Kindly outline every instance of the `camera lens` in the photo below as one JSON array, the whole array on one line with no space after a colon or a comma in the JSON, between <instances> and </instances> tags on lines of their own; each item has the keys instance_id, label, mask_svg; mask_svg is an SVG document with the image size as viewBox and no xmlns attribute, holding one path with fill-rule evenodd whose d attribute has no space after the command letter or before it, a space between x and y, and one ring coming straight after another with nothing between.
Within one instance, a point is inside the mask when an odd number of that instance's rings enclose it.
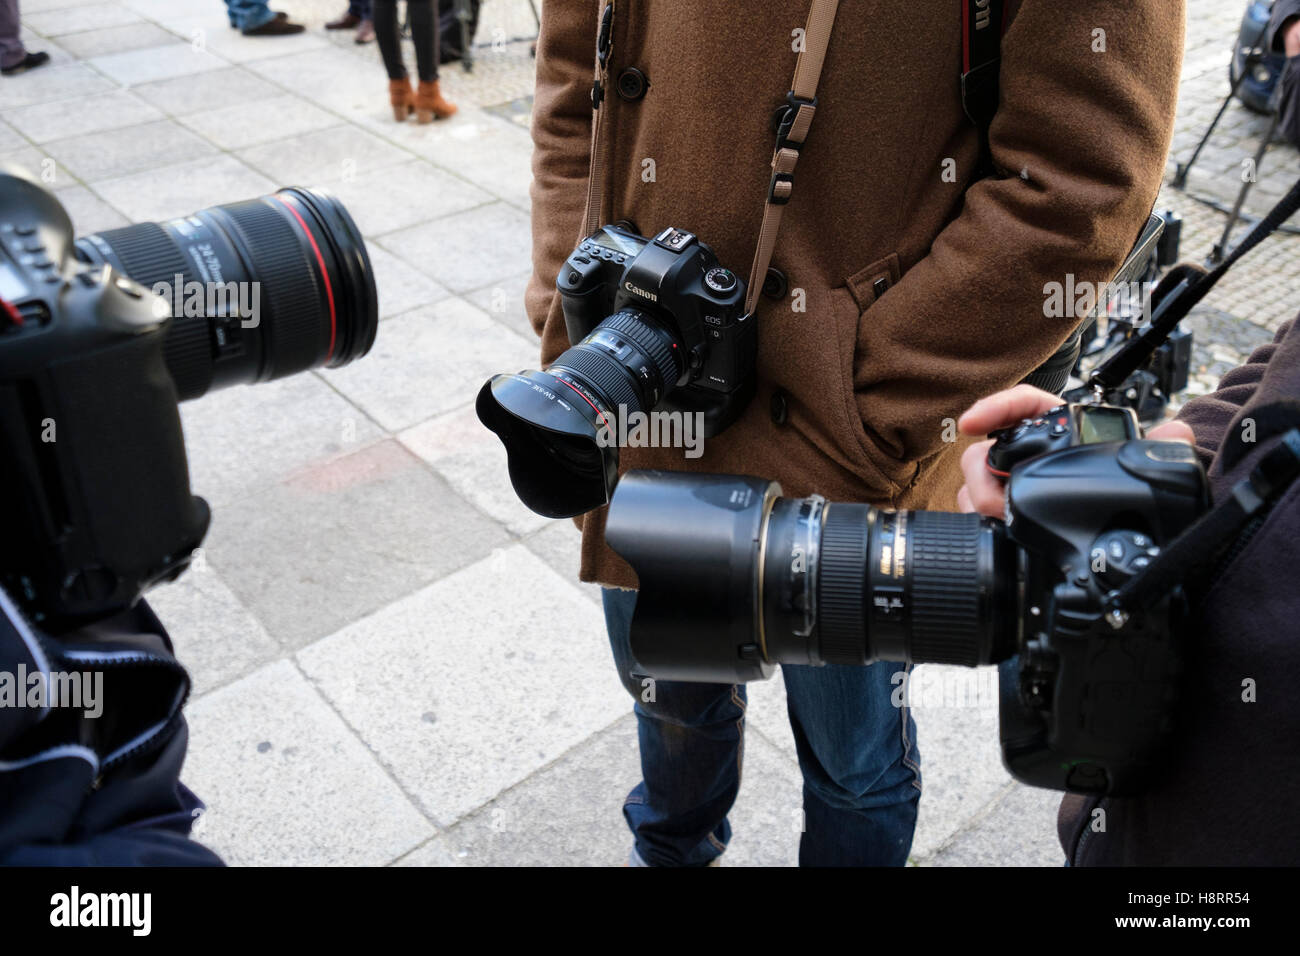
<instances>
[{"instance_id":1,"label":"camera lens","mask_svg":"<svg viewBox=\"0 0 1300 956\"><path fill-rule=\"evenodd\" d=\"M83 237L75 243L79 259L108 264L160 295L173 320L164 346L167 365L181 401L230 385L266 381L313 368L342 366L365 354L374 342L378 321L378 303L372 267L358 228L339 201L324 191L289 188L256 199L211 207L180 219L159 223L141 223Z\"/></svg>"},{"instance_id":2,"label":"camera lens","mask_svg":"<svg viewBox=\"0 0 1300 956\"><path fill-rule=\"evenodd\" d=\"M521 501L536 513L553 518L572 517L605 505L617 480L619 422L631 414L653 410L684 373L680 344L664 326L637 310L627 308L606 318L581 342L567 350L546 370L494 376L481 388L475 408L482 423L500 437L507 450L512 484Z\"/></svg>"},{"instance_id":3,"label":"camera lens","mask_svg":"<svg viewBox=\"0 0 1300 956\"><path fill-rule=\"evenodd\" d=\"M606 525L606 541L636 570L641 588L631 633L634 656L647 673L660 678L727 683L767 677L773 664L863 664L885 660L975 665L1001 660L1015 652L1017 552L1001 523L974 515L914 511L884 512L867 505L781 497L777 484L746 477L634 471L622 477Z\"/></svg>"}]
</instances>

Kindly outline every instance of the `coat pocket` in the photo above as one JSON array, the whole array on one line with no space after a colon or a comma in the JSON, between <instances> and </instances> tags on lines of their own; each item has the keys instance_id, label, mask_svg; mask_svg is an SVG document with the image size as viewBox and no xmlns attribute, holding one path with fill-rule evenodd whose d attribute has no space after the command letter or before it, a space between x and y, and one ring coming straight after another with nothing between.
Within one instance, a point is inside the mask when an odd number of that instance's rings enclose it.
<instances>
[{"instance_id":1,"label":"coat pocket","mask_svg":"<svg viewBox=\"0 0 1300 956\"><path fill-rule=\"evenodd\" d=\"M886 453L868 433L860 416L854 382L855 363L864 324L870 322L870 308L902 277L899 256L893 253L867 266L846 279L843 285L832 290L840 359L841 401L843 420L856 455L869 467L869 473L884 478L888 484L890 497L896 496L911 482L917 472L917 463L899 460Z\"/></svg>"}]
</instances>

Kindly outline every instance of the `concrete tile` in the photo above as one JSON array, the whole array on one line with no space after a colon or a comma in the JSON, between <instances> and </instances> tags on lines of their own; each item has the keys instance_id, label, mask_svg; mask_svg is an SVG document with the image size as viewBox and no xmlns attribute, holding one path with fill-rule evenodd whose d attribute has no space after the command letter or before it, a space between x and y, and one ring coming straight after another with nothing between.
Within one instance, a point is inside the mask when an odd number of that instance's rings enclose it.
<instances>
[{"instance_id":1,"label":"concrete tile","mask_svg":"<svg viewBox=\"0 0 1300 956\"><path fill-rule=\"evenodd\" d=\"M215 204L251 198L274 191L279 185L247 167L232 156L222 155L177 164L97 182L94 190L134 222L161 220L183 216Z\"/></svg>"},{"instance_id":2,"label":"concrete tile","mask_svg":"<svg viewBox=\"0 0 1300 956\"><path fill-rule=\"evenodd\" d=\"M579 581L581 535L571 520L551 521L542 530L523 539L522 543L565 579L579 588L599 607L603 607L600 585Z\"/></svg>"},{"instance_id":3,"label":"concrete tile","mask_svg":"<svg viewBox=\"0 0 1300 956\"><path fill-rule=\"evenodd\" d=\"M798 861L798 846L804 820L802 806L802 777L795 762L760 736L746 733L741 790L730 817L733 837L723 858L722 866L795 866Z\"/></svg>"},{"instance_id":4,"label":"concrete tile","mask_svg":"<svg viewBox=\"0 0 1300 956\"><path fill-rule=\"evenodd\" d=\"M191 675L193 696L198 697L219 686L241 677L280 655L281 649L251 613L239 601L201 551L192 567L176 581L151 590L146 597L166 627L176 649L176 656Z\"/></svg>"},{"instance_id":5,"label":"concrete tile","mask_svg":"<svg viewBox=\"0 0 1300 956\"><path fill-rule=\"evenodd\" d=\"M399 127L388 136L400 145L467 179L485 190L523 210L528 209L530 204L528 192L531 181L531 137L526 129L475 110L466 110L447 121L426 126ZM372 114L356 117L356 121L377 130L383 127L382 117Z\"/></svg>"},{"instance_id":6,"label":"concrete tile","mask_svg":"<svg viewBox=\"0 0 1300 956\"><path fill-rule=\"evenodd\" d=\"M469 866L622 866L627 859L633 840L622 813L624 798L641 777L636 718L631 712L456 825L441 838L458 861ZM730 816L734 835L722 862L724 866L795 866L802 814L801 781L796 770L764 740L747 739L742 787Z\"/></svg>"},{"instance_id":7,"label":"concrete tile","mask_svg":"<svg viewBox=\"0 0 1300 956\"><path fill-rule=\"evenodd\" d=\"M778 668L770 680L752 682L747 685L748 704L746 714L747 726L760 734L791 760L797 760L797 753L792 730L790 726L782 671Z\"/></svg>"},{"instance_id":8,"label":"concrete tile","mask_svg":"<svg viewBox=\"0 0 1300 956\"><path fill-rule=\"evenodd\" d=\"M1056 833L1056 815L1062 795L1058 792L1015 784L984 817L958 836L932 858L930 866L1025 866L1062 867L1065 858Z\"/></svg>"},{"instance_id":9,"label":"concrete tile","mask_svg":"<svg viewBox=\"0 0 1300 956\"><path fill-rule=\"evenodd\" d=\"M392 117L387 94L387 78L378 63L368 69L365 61L354 52L356 48L349 44L347 50L331 46L297 54L252 62L247 66L250 70L351 120L368 115L378 129L380 118L386 119L388 129L398 128Z\"/></svg>"},{"instance_id":10,"label":"concrete tile","mask_svg":"<svg viewBox=\"0 0 1300 956\"><path fill-rule=\"evenodd\" d=\"M63 10L93 5L100 0L24 0L22 11L24 20L29 13L37 13L55 10Z\"/></svg>"},{"instance_id":11,"label":"concrete tile","mask_svg":"<svg viewBox=\"0 0 1300 956\"><path fill-rule=\"evenodd\" d=\"M14 150L28 145L27 140L11 125L0 118L0 152Z\"/></svg>"},{"instance_id":12,"label":"concrete tile","mask_svg":"<svg viewBox=\"0 0 1300 956\"><path fill-rule=\"evenodd\" d=\"M982 813L1001 794L1011 779L1001 765L995 680L986 676L994 673L994 667L971 669L925 664L915 670L910 687L921 755L922 795L912 854L913 859L926 858ZM978 706L943 706L942 694L949 692L948 701L978 703Z\"/></svg>"},{"instance_id":13,"label":"concrete tile","mask_svg":"<svg viewBox=\"0 0 1300 956\"><path fill-rule=\"evenodd\" d=\"M120 25L109 26L86 32L78 32L61 37L59 42L68 52L79 59L86 59L136 50L163 46L179 42L177 37L155 24L143 22L134 22Z\"/></svg>"},{"instance_id":14,"label":"concrete tile","mask_svg":"<svg viewBox=\"0 0 1300 956\"><path fill-rule=\"evenodd\" d=\"M220 69L228 65L227 61L177 38L175 42L152 47L94 57L86 62L119 84L129 86Z\"/></svg>"},{"instance_id":15,"label":"concrete tile","mask_svg":"<svg viewBox=\"0 0 1300 956\"><path fill-rule=\"evenodd\" d=\"M382 865L428 840L434 829L291 663L281 660L209 695L186 708L192 734L184 778L209 806L196 827L196 837L233 865Z\"/></svg>"},{"instance_id":16,"label":"concrete tile","mask_svg":"<svg viewBox=\"0 0 1300 956\"><path fill-rule=\"evenodd\" d=\"M463 294L465 298L488 313L495 319L518 332L526 338L535 338L536 334L525 310L524 303L525 290L531 277L531 270L519 275L494 282L488 286Z\"/></svg>"},{"instance_id":17,"label":"concrete tile","mask_svg":"<svg viewBox=\"0 0 1300 956\"><path fill-rule=\"evenodd\" d=\"M461 292L478 289L530 269L531 234L528 216L511 206L498 202L386 235L380 241L383 246L454 291Z\"/></svg>"},{"instance_id":18,"label":"concrete tile","mask_svg":"<svg viewBox=\"0 0 1300 956\"><path fill-rule=\"evenodd\" d=\"M215 148L209 143L185 129L173 120L163 119L155 122L85 134L45 144L45 150L81 180L91 182L109 179L157 166L160 156L173 162L192 161L216 153Z\"/></svg>"},{"instance_id":19,"label":"concrete tile","mask_svg":"<svg viewBox=\"0 0 1300 956\"><path fill-rule=\"evenodd\" d=\"M409 868L414 867L448 867L463 866L467 863L455 855L448 845L445 836L439 835L394 862L393 866Z\"/></svg>"},{"instance_id":20,"label":"concrete tile","mask_svg":"<svg viewBox=\"0 0 1300 956\"><path fill-rule=\"evenodd\" d=\"M59 200L64 206L72 220L76 235L80 236L129 225L128 220L85 186L75 186L59 191Z\"/></svg>"},{"instance_id":21,"label":"concrete tile","mask_svg":"<svg viewBox=\"0 0 1300 956\"><path fill-rule=\"evenodd\" d=\"M303 470L358 451L383 437L384 433L315 374L297 374L271 382L228 388L180 406L187 443L192 488L219 509L228 502L242 500Z\"/></svg>"},{"instance_id":22,"label":"concrete tile","mask_svg":"<svg viewBox=\"0 0 1300 956\"><path fill-rule=\"evenodd\" d=\"M52 65L4 79L5 108L15 108L40 103L48 103L81 97L86 97L112 89L115 84L79 62L61 65Z\"/></svg>"},{"instance_id":23,"label":"concrete tile","mask_svg":"<svg viewBox=\"0 0 1300 956\"><path fill-rule=\"evenodd\" d=\"M430 420L405 431L398 436L404 445L432 466L462 496L479 509L506 526L513 534L524 535L542 528L551 521L531 511L520 502L512 487L508 473L506 451L497 436L481 424L472 406L465 407Z\"/></svg>"},{"instance_id":24,"label":"concrete tile","mask_svg":"<svg viewBox=\"0 0 1300 956\"><path fill-rule=\"evenodd\" d=\"M214 5L203 0L125 0L124 5L142 16L152 20L162 22L170 17L195 17L212 10ZM224 15L224 9L218 8Z\"/></svg>"},{"instance_id":25,"label":"concrete tile","mask_svg":"<svg viewBox=\"0 0 1300 956\"><path fill-rule=\"evenodd\" d=\"M335 181L331 188L344 202L366 236L376 236L422 223L492 201L493 196L423 161L414 160L398 165L360 171L353 177Z\"/></svg>"},{"instance_id":26,"label":"concrete tile","mask_svg":"<svg viewBox=\"0 0 1300 956\"><path fill-rule=\"evenodd\" d=\"M44 36L50 37L94 31L134 23L140 23L142 19L137 13L115 2L96 2L75 6L32 13L30 0L22 6L22 19L25 26Z\"/></svg>"},{"instance_id":27,"label":"concrete tile","mask_svg":"<svg viewBox=\"0 0 1300 956\"><path fill-rule=\"evenodd\" d=\"M467 565L507 540L504 530L468 507L443 481L395 441L385 441L346 456L310 465L291 477L216 510L206 547L209 559L234 592L277 640L289 647L301 647Z\"/></svg>"},{"instance_id":28,"label":"concrete tile","mask_svg":"<svg viewBox=\"0 0 1300 956\"><path fill-rule=\"evenodd\" d=\"M281 92L261 78L243 69L234 67L133 86L132 92L168 114L179 116L247 103L254 103L263 98L276 95Z\"/></svg>"},{"instance_id":29,"label":"concrete tile","mask_svg":"<svg viewBox=\"0 0 1300 956\"><path fill-rule=\"evenodd\" d=\"M10 164L18 166L41 182L45 188L56 190L77 185L77 180L41 148L30 146L20 146L13 149L0 151L0 164Z\"/></svg>"},{"instance_id":30,"label":"concrete tile","mask_svg":"<svg viewBox=\"0 0 1300 956\"><path fill-rule=\"evenodd\" d=\"M451 293L442 286L410 265L371 241L366 247L374 270L379 298L380 319L385 319L419 307L431 305L449 297ZM354 214L354 205L344 202L350 214Z\"/></svg>"},{"instance_id":31,"label":"concrete tile","mask_svg":"<svg viewBox=\"0 0 1300 956\"><path fill-rule=\"evenodd\" d=\"M162 118L162 113L129 91L115 90L110 92L84 98L36 105L6 111L2 114L6 121L36 143L43 143L120 127L137 125Z\"/></svg>"},{"instance_id":32,"label":"concrete tile","mask_svg":"<svg viewBox=\"0 0 1300 956\"><path fill-rule=\"evenodd\" d=\"M333 125L337 122L335 117L311 103L296 96L285 94L190 114L180 121L186 126L224 149L234 150L296 135Z\"/></svg>"},{"instance_id":33,"label":"concrete tile","mask_svg":"<svg viewBox=\"0 0 1300 956\"><path fill-rule=\"evenodd\" d=\"M600 612L573 588L520 545L501 550L299 652L299 665L438 825L448 826L552 761L627 712L628 699L612 670ZM462 547L475 539L464 530L443 540L446 546ZM402 661L402 666L374 670L358 665L361 660Z\"/></svg>"},{"instance_id":34,"label":"concrete tile","mask_svg":"<svg viewBox=\"0 0 1300 956\"><path fill-rule=\"evenodd\" d=\"M169 29L232 63L245 63L265 58L285 56L327 46L327 40L316 31L309 30L299 34L277 37L247 36L229 26L224 7L196 17L169 16L163 21Z\"/></svg>"},{"instance_id":35,"label":"concrete tile","mask_svg":"<svg viewBox=\"0 0 1300 956\"><path fill-rule=\"evenodd\" d=\"M472 403L480 387L493 373L518 370L533 361L535 346L496 323L460 298L452 298L386 320L367 359L329 373L328 382L389 431L398 431L445 412Z\"/></svg>"},{"instance_id":36,"label":"concrete tile","mask_svg":"<svg viewBox=\"0 0 1300 956\"><path fill-rule=\"evenodd\" d=\"M237 155L250 166L285 184L313 185L332 185L338 181L410 160L409 154L354 126L340 125L237 151Z\"/></svg>"}]
</instances>

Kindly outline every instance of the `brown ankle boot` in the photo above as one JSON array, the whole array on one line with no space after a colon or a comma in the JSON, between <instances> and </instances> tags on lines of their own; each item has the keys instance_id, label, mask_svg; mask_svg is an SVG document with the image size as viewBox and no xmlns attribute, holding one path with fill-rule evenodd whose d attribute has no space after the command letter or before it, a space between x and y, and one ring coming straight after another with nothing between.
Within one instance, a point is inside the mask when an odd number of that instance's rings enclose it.
<instances>
[{"instance_id":1,"label":"brown ankle boot","mask_svg":"<svg viewBox=\"0 0 1300 956\"><path fill-rule=\"evenodd\" d=\"M434 118L443 119L449 117L457 112L457 107L442 97L438 81L428 82L420 81L415 97L415 108L418 123L430 123Z\"/></svg>"},{"instance_id":2,"label":"brown ankle boot","mask_svg":"<svg viewBox=\"0 0 1300 956\"><path fill-rule=\"evenodd\" d=\"M389 80L389 87L390 101L395 119L400 122L405 121L416 108L416 96L409 77L398 80Z\"/></svg>"}]
</instances>

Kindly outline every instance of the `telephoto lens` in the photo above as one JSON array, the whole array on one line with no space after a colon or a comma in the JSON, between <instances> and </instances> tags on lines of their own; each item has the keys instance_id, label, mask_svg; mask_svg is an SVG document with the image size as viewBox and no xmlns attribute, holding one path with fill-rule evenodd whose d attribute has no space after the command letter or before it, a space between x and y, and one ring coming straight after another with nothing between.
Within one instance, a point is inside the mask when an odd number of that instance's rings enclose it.
<instances>
[{"instance_id":1,"label":"telephoto lens","mask_svg":"<svg viewBox=\"0 0 1300 956\"><path fill-rule=\"evenodd\" d=\"M636 570L640 590L631 632L633 655L646 674L662 679L722 683L765 679L777 663L862 665L879 660L977 665L1006 660L1016 649L1018 552L1001 523L975 515L912 511L887 512L867 505L826 501L819 497L783 498L778 483L752 477L635 470L621 478L606 525L606 541Z\"/></svg>"},{"instance_id":2,"label":"telephoto lens","mask_svg":"<svg viewBox=\"0 0 1300 956\"><path fill-rule=\"evenodd\" d=\"M618 418L653 409L684 373L681 346L665 326L637 309L620 310L602 321L590 335L564 352L547 370L495 375L481 388L475 408L481 421L501 438L509 452L509 474L519 498L534 512L550 518L573 517L605 504L618 477Z\"/></svg>"},{"instance_id":3,"label":"telephoto lens","mask_svg":"<svg viewBox=\"0 0 1300 956\"><path fill-rule=\"evenodd\" d=\"M233 384L262 382L314 368L343 366L369 352L378 326L378 301L372 267L360 232L340 202L326 191L289 187L260 198L211 207L186 217L159 223L145 222L89 235L75 241L77 258L96 265L108 264L161 296L157 304L173 317L164 347L167 367L182 402Z\"/></svg>"}]
</instances>

